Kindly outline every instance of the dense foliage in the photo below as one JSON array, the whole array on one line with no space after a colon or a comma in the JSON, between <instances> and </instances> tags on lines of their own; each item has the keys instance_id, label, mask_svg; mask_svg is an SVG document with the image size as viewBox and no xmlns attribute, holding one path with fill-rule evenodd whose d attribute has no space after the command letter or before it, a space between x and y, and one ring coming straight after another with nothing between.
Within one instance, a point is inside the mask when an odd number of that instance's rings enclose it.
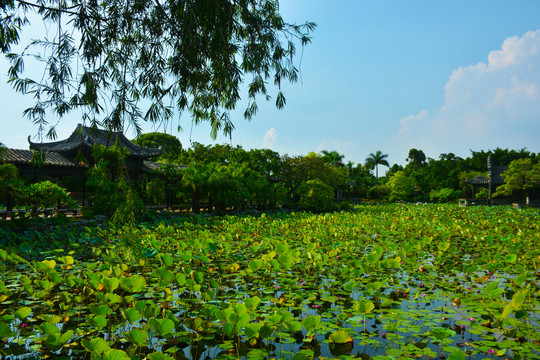
<instances>
[{"instance_id":1,"label":"dense foliage","mask_svg":"<svg viewBox=\"0 0 540 360\"><path fill-rule=\"evenodd\" d=\"M297 190L299 198L299 202L303 209L320 212L321 211L330 211L335 207L334 198L334 193L333 188L318 179L313 180L309 180L301 184Z\"/></svg>"},{"instance_id":2,"label":"dense foliage","mask_svg":"<svg viewBox=\"0 0 540 360\"><path fill-rule=\"evenodd\" d=\"M130 235L141 243L139 260L126 259L121 228L58 228L45 232L28 230L18 233L1 227L0 265L3 271L0 280L0 356L89 359L202 359L333 358L344 356L379 359L413 358L484 359L532 359L540 357L540 329L538 324L540 291L537 275L540 218L537 211L495 207L459 208L453 205L393 205L357 207L355 212L312 215L307 213L269 214L258 217L216 217L198 216L158 221L137 226Z\"/></svg>"},{"instance_id":3,"label":"dense foliage","mask_svg":"<svg viewBox=\"0 0 540 360\"><path fill-rule=\"evenodd\" d=\"M394 164L384 176L377 177L377 165L386 165L386 155L379 151L369 155L366 165L343 162L344 156L335 151L312 152L304 156L293 156L283 155L268 149L245 149L227 144L207 145L196 143L186 149L175 136L158 133L149 133L133 141L145 146L159 147L164 151L161 156L152 160L160 162L160 170L146 175L143 182L126 177L124 161L125 151L115 145L107 149L96 146L94 153L94 164L87 174L86 189L91 201L91 208L86 210L85 214L112 214L121 206L125 205L129 192L133 204L141 208L145 205L178 209L189 209L195 212L203 210L244 210L250 208L264 209L281 205L291 209L302 207L306 210L325 211L336 206L325 206L315 207L301 198L299 189L309 182L323 183L332 189L334 201L358 202L364 199L416 202L455 202L462 197L484 200L488 198L489 193L486 186L473 188L466 180L480 175L487 176L487 163L478 162L492 156L493 165L510 165L509 169L503 176L507 183L491 192L504 202L526 202L540 198L539 156L524 150L519 151L498 149L486 152L472 152L470 157L463 159L452 154L442 154L438 160L427 158L422 150L410 149L406 167ZM13 176L8 164L0 166L0 200L5 204L7 194L16 195L15 187L10 191L6 185ZM68 179L56 179L60 185L72 191ZM142 215L140 210L134 212Z\"/></svg>"}]
</instances>

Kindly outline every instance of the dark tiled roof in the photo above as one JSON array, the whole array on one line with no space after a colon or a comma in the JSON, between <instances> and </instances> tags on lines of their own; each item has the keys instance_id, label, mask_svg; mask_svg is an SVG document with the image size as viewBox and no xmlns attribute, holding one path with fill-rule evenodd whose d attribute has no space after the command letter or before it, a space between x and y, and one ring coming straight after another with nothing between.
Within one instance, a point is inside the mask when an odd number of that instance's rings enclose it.
<instances>
[{"instance_id":1,"label":"dark tiled roof","mask_svg":"<svg viewBox=\"0 0 540 360\"><path fill-rule=\"evenodd\" d=\"M8 148L2 155L2 159L5 163L24 164L32 164L32 158L35 152L30 150L24 150L14 149ZM53 166L76 167L83 167L83 165L80 165L69 160L59 153L45 151L45 161L44 165Z\"/></svg>"},{"instance_id":2,"label":"dark tiled roof","mask_svg":"<svg viewBox=\"0 0 540 360\"><path fill-rule=\"evenodd\" d=\"M507 169L508 171L508 166L492 166L492 184L495 185L500 185L505 183L505 181L502 175ZM467 179L466 182L470 184L477 185L483 184L487 185L489 183L489 179L483 175L479 175L472 179Z\"/></svg>"},{"instance_id":3,"label":"dark tiled roof","mask_svg":"<svg viewBox=\"0 0 540 360\"><path fill-rule=\"evenodd\" d=\"M470 184L488 184L489 180L488 178L482 175L479 175L471 179L467 179L466 182Z\"/></svg>"},{"instance_id":4,"label":"dark tiled roof","mask_svg":"<svg viewBox=\"0 0 540 360\"><path fill-rule=\"evenodd\" d=\"M156 162L144 161L143 166L143 171L146 172L160 171L164 171L165 166L169 165L174 166L181 170L185 168L186 167L185 165L171 164L162 163Z\"/></svg>"},{"instance_id":5,"label":"dark tiled roof","mask_svg":"<svg viewBox=\"0 0 540 360\"><path fill-rule=\"evenodd\" d=\"M504 184L505 182L504 177L503 179L502 175L507 169L508 171L508 166L493 166L492 169L492 183L495 184Z\"/></svg>"},{"instance_id":6,"label":"dark tiled roof","mask_svg":"<svg viewBox=\"0 0 540 360\"><path fill-rule=\"evenodd\" d=\"M105 146L110 146L114 144L115 140L118 140L119 145L127 149L130 154L147 158L148 157L157 156L163 153L161 149L143 147L133 143L120 132L109 132L105 130L83 126L79 124L73 133L67 139L59 141L46 143L35 143L31 142L29 137L30 148L36 150L42 149L47 151L62 152L66 152L81 146L91 147L95 144L99 144Z\"/></svg>"}]
</instances>

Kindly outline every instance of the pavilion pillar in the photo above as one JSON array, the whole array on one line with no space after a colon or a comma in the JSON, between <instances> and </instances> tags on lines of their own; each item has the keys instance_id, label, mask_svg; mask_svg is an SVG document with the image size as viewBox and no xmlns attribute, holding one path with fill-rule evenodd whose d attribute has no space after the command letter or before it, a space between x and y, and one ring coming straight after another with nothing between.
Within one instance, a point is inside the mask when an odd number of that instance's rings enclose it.
<instances>
[{"instance_id":1,"label":"pavilion pillar","mask_svg":"<svg viewBox=\"0 0 540 360\"><path fill-rule=\"evenodd\" d=\"M492 204L492 169L491 156L488 156L487 160L488 174L488 205L491 206Z\"/></svg>"}]
</instances>

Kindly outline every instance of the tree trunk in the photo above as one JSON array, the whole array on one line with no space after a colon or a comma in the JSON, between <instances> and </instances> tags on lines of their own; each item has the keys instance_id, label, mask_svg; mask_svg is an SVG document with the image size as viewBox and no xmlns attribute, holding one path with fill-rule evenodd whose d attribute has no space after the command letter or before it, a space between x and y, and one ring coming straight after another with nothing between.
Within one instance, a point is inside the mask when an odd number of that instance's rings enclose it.
<instances>
[{"instance_id":1,"label":"tree trunk","mask_svg":"<svg viewBox=\"0 0 540 360\"><path fill-rule=\"evenodd\" d=\"M193 192L192 197L192 212L196 213L200 213L200 194L198 190L197 190Z\"/></svg>"}]
</instances>

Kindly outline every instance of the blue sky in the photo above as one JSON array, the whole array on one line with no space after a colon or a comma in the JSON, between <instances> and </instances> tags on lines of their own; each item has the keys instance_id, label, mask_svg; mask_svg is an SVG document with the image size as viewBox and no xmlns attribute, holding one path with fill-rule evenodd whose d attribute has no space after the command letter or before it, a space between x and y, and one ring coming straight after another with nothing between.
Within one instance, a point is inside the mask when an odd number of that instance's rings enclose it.
<instances>
[{"instance_id":1,"label":"blue sky","mask_svg":"<svg viewBox=\"0 0 540 360\"><path fill-rule=\"evenodd\" d=\"M525 147L532 152L540 152L540 15L540 1L453 1L345 0L341 1L305 0L283 0L279 3L285 21L301 23L307 20L316 22L318 26L312 37L312 42L295 61L301 70L301 82L283 87L288 102L284 109L277 110L272 101L259 100L259 112L250 123L242 118L243 106L231 114L236 127L231 144L251 148L270 148L283 154L300 155L311 151L334 150L345 155L345 160L361 164L369 154L380 150L389 155L389 162L404 164L410 148L422 149L428 157L438 158L440 154L452 152L463 157L469 156L471 150L486 150L498 147L518 149ZM3 113L0 122L0 141L10 147L28 149L27 136L36 134L37 130L21 113L33 101L16 93L5 84L7 64L2 58L0 62L0 96ZM231 143L231 139L220 137L214 141L209 138L209 126L191 127L189 116L185 114L179 120L184 132L177 133L178 120L169 125L166 131L180 138L186 148L192 140L202 143ZM78 112L60 120L57 130L60 139L68 136L79 121ZM149 124L144 130L154 130Z\"/></svg>"}]
</instances>

